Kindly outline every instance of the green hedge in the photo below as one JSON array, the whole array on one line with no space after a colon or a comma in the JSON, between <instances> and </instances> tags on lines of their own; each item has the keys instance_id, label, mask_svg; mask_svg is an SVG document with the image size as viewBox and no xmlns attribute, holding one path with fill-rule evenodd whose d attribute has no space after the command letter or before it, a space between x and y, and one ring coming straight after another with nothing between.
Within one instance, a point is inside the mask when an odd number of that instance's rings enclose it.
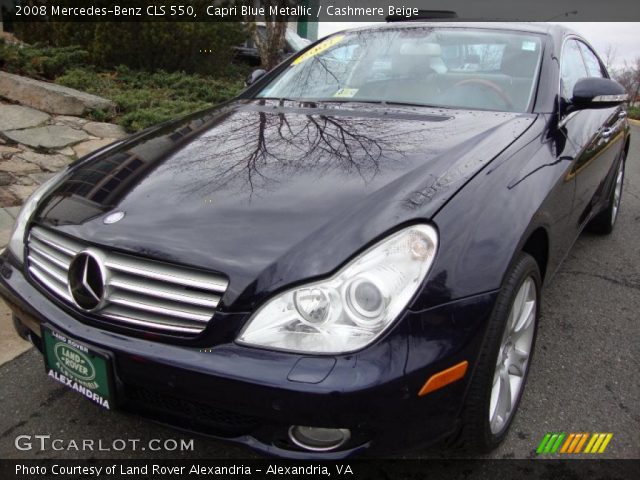
<instances>
[{"instance_id":1,"label":"green hedge","mask_svg":"<svg viewBox=\"0 0 640 480\"><path fill-rule=\"evenodd\" d=\"M216 75L223 74L230 65L234 55L233 47L242 43L246 38L246 32L240 23L220 22L74 22L41 22L23 22L15 24L16 36L29 44L38 43L58 47L79 46L88 54L86 61L98 67L107 68L125 64L131 68L151 70L182 71ZM55 2L43 2L64 6L65 0L55 0ZM92 5L97 6L105 0L94 0Z\"/></svg>"},{"instance_id":2,"label":"green hedge","mask_svg":"<svg viewBox=\"0 0 640 480\"><path fill-rule=\"evenodd\" d=\"M88 52L80 47L74 46L56 48L38 44L31 46L17 46L7 44L0 38L0 69L13 73L41 79L52 79L72 68L85 66L89 58Z\"/></svg>"},{"instance_id":3,"label":"green hedge","mask_svg":"<svg viewBox=\"0 0 640 480\"><path fill-rule=\"evenodd\" d=\"M117 106L116 113L97 111L92 112L93 118L99 121L115 121L130 131L136 131L166 120L180 116L232 98L243 88L242 78L217 79L196 74L187 74L183 72L168 72L160 71L151 73L142 71L137 71L121 66L110 72L97 72L87 69L72 69L55 80L59 84L98 95L113 100Z\"/></svg>"},{"instance_id":4,"label":"green hedge","mask_svg":"<svg viewBox=\"0 0 640 480\"><path fill-rule=\"evenodd\" d=\"M639 106L635 106L633 107L629 107L628 112L629 118L640 120L640 108Z\"/></svg>"},{"instance_id":5,"label":"green hedge","mask_svg":"<svg viewBox=\"0 0 640 480\"><path fill-rule=\"evenodd\" d=\"M52 47L40 45L22 45L8 44L0 39L0 69L33 78L43 79L113 100L117 107L115 111L95 111L90 114L95 120L119 123L130 131L136 131L166 120L226 101L236 95L243 87L245 78L251 66L228 64L223 75L205 75L196 73L136 70L123 65L110 68L102 68L86 64L90 54L81 47Z\"/></svg>"}]
</instances>

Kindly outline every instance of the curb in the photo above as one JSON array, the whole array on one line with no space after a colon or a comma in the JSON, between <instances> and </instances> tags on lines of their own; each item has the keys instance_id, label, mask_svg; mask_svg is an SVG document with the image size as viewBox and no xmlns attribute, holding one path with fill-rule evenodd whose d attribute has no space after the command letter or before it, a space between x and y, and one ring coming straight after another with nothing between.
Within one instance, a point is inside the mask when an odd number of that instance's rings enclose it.
<instances>
[{"instance_id":1,"label":"curb","mask_svg":"<svg viewBox=\"0 0 640 480\"><path fill-rule=\"evenodd\" d=\"M640 120L632 119L628 119L629 123L636 126L640 126Z\"/></svg>"}]
</instances>

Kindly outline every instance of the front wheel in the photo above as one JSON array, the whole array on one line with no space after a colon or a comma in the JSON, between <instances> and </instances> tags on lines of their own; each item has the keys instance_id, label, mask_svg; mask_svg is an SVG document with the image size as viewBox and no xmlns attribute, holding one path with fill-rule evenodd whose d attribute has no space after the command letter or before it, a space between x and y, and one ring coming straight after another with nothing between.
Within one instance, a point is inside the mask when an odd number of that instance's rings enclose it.
<instances>
[{"instance_id":1,"label":"front wheel","mask_svg":"<svg viewBox=\"0 0 640 480\"><path fill-rule=\"evenodd\" d=\"M488 452L497 447L503 440L513 419L523 393L535 343L539 315L541 278L537 263L529 254L521 253L506 276L498 297L463 410L461 428L457 443L462 448L477 452Z\"/></svg>"}]
</instances>

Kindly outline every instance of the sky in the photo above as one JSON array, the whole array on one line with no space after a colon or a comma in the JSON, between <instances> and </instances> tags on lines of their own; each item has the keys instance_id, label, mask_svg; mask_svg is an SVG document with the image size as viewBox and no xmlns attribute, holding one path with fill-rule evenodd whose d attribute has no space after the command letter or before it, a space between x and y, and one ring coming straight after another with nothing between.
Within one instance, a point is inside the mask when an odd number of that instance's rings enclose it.
<instances>
[{"instance_id":1,"label":"sky","mask_svg":"<svg viewBox=\"0 0 640 480\"><path fill-rule=\"evenodd\" d=\"M634 62L635 58L640 57L640 22L555 22L565 25L581 34L587 41L591 43L601 57L605 59L607 49L610 44L615 52L613 68L622 68L626 62L630 64ZM336 31L366 25L368 22L320 22L318 35L322 37Z\"/></svg>"},{"instance_id":2,"label":"sky","mask_svg":"<svg viewBox=\"0 0 640 480\"><path fill-rule=\"evenodd\" d=\"M615 52L614 64L614 68L619 68L624 66L625 61L630 64L634 62L636 58L640 58L640 22L585 22L575 23L564 22L563 24L576 31L582 35L595 48L597 52L604 60L608 46L611 45Z\"/></svg>"}]
</instances>

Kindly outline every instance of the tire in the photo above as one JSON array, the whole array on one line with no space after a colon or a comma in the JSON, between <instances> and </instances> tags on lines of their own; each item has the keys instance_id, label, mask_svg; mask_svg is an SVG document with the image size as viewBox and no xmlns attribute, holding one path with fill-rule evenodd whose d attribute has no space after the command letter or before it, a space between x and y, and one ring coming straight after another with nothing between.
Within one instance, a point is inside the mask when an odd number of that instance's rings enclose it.
<instances>
[{"instance_id":1,"label":"tire","mask_svg":"<svg viewBox=\"0 0 640 480\"><path fill-rule=\"evenodd\" d=\"M28 328L24 326L15 314L12 315L12 320L14 328L17 334L23 339L27 341L30 341L30 336L31 332Z\"/></svg>"},{"instance_id":2,"label":"tire","mask_svg":"<svg viewBox=\"0 0 640 480\"><path fill-rule=\"evenodd\" d=\"M587 228L589 231L597 234L606 235L612 233L618 216L624 182L625 160L625 154L623 154L618 164L613 184L606 207L600 212L588 223Z\"/></svg>"},{"instance_id":3,"label":"tire","mask_svg":"<svg viewBox=\"0 0 640 480\"><path fill-rule=\"evenodd\" d=\"M461 426L454 444L458 448L475 453L486 453L496 448L504 439L512 422L524 390L534 348L540 310L540 295L541 277L537 262L529 254L521 253L515 261L506 276L497 299L478 360L461 415ZM529 316L531 324L527 329L527 337L511 336L510 323L512 307L516 306L517 297L524 289L534 295L533 311ZM521 374L516 392L509 395L512 405L508 414L501 424L494 414L494 422L490 420L491 411L498 412L497 400L508 397L497 397L494 388L496 376L498 377L498 392L505 393L501 389L503 376L496 373L499 369L503 374L505 363L510 386L511 384L511 371ZM522 351L523 339L530 341L527 359L519 368L515 365L522 359L517 353ZM511 351L504 343L506 335L507 339L520 338L514 344L518 350ZM527 323L515 320L516 326L522 324L521 336ZM516 308L512 309L520 313L520 309ZM525 302L524 307L528 308Z\"/></svg>"}]
</instances>

